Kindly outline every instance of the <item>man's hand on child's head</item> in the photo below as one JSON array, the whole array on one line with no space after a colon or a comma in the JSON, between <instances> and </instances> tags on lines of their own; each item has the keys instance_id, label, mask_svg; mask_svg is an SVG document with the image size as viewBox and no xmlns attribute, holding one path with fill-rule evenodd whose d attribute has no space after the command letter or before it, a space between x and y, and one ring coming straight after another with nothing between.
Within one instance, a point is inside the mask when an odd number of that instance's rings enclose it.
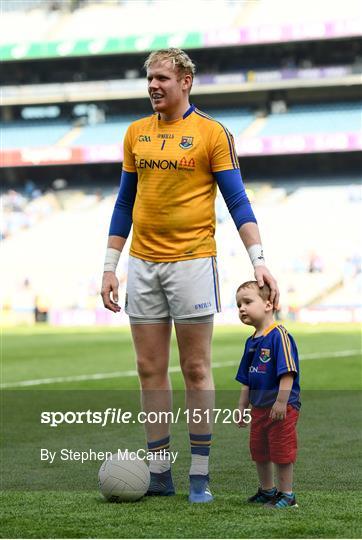
<instances>
[{"instance_id":1,"label":"man's hand on child's head","mask_svg":"<svg viewBox=\"0 0 362 540\"><path fill-rule=\"evenodd\" d=\"M279 299L280 295L277 283L275 279L270 272L266 266L256 266L254 272L255 278L258 283L259 287L263 287L264 283L268 284L270 288L270 296L269 300L273 305L276 310L279 305Z\"/></svg>"},{"instance_id":2,"label":"man's hand on child's head","mask_svg":"<svg viewBox=\"0 0 362 540\"><path fill-rule=\"evenodd\" d=\"M287 404L288 403L281 402L277 400L276 400L270 412L270 419L274 421L279 420L283 420L286 418Z\"/></svg>"}]
</instances>

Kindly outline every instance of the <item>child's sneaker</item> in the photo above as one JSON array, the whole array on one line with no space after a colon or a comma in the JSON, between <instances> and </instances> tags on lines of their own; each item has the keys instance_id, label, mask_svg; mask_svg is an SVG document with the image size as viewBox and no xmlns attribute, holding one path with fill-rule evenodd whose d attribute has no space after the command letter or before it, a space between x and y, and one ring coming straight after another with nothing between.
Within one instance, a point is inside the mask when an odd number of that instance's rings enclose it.
<instances>
[{"instance_id":1,"label":"child's sneaker","mask_svg":"<svg viewBox=\"0 0 362 540\"><path fill-rule=\"evenodd\" d=\"M256 494L247 499L249 503L256 503L265 504L272 501L275 497L277 493L277 489L275 488L268 490L263 490L259 488Z\"/></svg>"},{"instance_id":2,"label":"child's sneaker","mask_svg":"<svg viewBox=\"0 0 362 540\"><path fill-rule=\"evenodd\" d=\"M209 483L209 475L190 475L190 487L189 502L194 503L204 503L211 502L213 499L209 486L208 481Z\"/></svg>"},{"instance_id":3,"label":"child's sneaker","mask_svg":"<svg viewBox=\"0 0 362 540\"><path fill-rule=\"evenodd\" d=\"M296 499L294 493L290 494L290 495L282 492L278 492L271 502L267 502L264 506L275 509L280 509L289 507L294 508L298 508L298 504L296 503Z\"/></svg>"},{"instance_id":4,"label":"child's sneaker","mask_svg":"<svg viewBox=\"0 0 362 540\"><path fill-rule=\"evenodd\" d=\"M150 472L151 481L150 479L150 485L146 494L148 496L170 496L175 494L174 486L171 474L171 469L170 469L162 473L156 473Z\"/></svg>"}]
</instances>

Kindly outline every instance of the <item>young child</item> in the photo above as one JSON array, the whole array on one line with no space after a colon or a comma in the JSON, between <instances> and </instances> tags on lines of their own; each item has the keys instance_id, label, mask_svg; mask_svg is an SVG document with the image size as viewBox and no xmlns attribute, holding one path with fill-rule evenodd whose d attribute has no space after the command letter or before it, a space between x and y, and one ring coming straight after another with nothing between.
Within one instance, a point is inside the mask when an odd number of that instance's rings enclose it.
<instances>
[{"instance_id":1,"label":"young child","mask_svg":"<svg viewBox=\"0 0 362 540\"><path fill-rule=\"evenodd\" d=\"M238 426L243 427L247 425L249 402L252 406L251 415L250 450L252 459L256 464L260 486L256 494L247 500L251 503L262 503L271 508L298 507L292 488L293 474L293 465L296 459L297 449L296 425L300 409L299 364L297 346L285 328L274 321L272 304L269 300L270 290L266 283L261 289L256 281L248 281L239 286L236 295L240 321L255 328L254 334L248 338L236 378L242 385L239 407L242 416ZM276 488L274 483L273 464L276 475Z\"/></svg>"}]
</instances>

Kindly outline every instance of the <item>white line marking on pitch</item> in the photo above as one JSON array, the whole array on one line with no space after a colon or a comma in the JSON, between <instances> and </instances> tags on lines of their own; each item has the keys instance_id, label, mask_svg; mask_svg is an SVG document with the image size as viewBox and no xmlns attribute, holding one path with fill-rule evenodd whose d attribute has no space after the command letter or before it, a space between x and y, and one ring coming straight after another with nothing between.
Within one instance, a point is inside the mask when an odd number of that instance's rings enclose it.
<instances>
[{"instance_id":1,"label":"white line marking on pitch","mask_svg":"<svg viewBox=\"0 0 362 540\"><path fill-rule=\"evenodd\" d=\"M72 382L96 380L129 377L133 377L138 375L137 370L130 370L126 371L120 371L105 373L100 373L81 375L68 376L19 381L0 384L0 389L10 388L25 387L57 383ZM307 360L329 358L337 358L355 356L353 355L361 354L361 350L355 349L353 350L337 351L321 353L311 353L300 356L300 360ZM226 362L214 362L212 366L214 368L230 367L233 366L237 367L238 363L234 361L228 361ZM168 372L175 373L181 371L179 366L171 366Z\"/></svg>"}]
</instances>

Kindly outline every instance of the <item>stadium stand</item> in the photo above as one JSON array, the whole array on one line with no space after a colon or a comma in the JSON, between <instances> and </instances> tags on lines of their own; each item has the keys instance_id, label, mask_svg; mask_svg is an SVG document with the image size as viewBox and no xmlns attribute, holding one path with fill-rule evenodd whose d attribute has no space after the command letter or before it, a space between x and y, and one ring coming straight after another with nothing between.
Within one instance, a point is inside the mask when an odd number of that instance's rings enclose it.
<instances>
[{"instance_id":1,"label":"stadium stand","mask_svg":"<svg viewBox=\"0 0 362 540\"><path fill-rule=\"evenodd\" d=\"M71 143L75 146L82 146L88 144L112 144L121 142L131 121L137 118L111 118L105 123L98 124L91 126L85 126L77 138ZM226 110L222 111L205 111L224 124L230 131L236 135L241 134L244 129L250 124L253 119L253 115L244 111L229 111Z\"/></svg>"},{"instance_id":2,"label":"stadium stand","mask_svg":"<svg viewBox=\"0 0 362 540\"><path fill-rule=\"evenodd\" d=\"M303 4L276 0L271 11L269 0L230 2L218 0L208 2L208 17L203 17L205 2L186 2L184 9L192 9L193 17L169 17L158 1L148 1L140 18L137 3L131 1L89 2L4 1L0 27L0 52L8 69L1 74L2 96L1 173L4 178L2 236L3 250L2 278L7 285L2 318L5 324L34 321L34 311L43 313L43 319L58 324L120 323L102 309L99 290L105 239L117 189L120 167L122 139L130 122L150 113L142 71L143 60L152 46L184 46L200 67L192 97L197 106L224 124L234 134L242 172L262 233L268 262L279 281L282 293L280 315L302 320L362 320L361 297L361 257L358 251L362 201L361 188L361 45L358 37L359 1L350 0L348 13L339 3L330 4L327 12L318 1L308 10ZM223 313L219 322L236 322L234 292L241 278L252 278L251 268L221 196L217 198L218 239ZM127 257L121 259L121 299L124 292Z\"/></svg>"},{"instance_id":3,"label":"stadium stand","mask_svg":"<svg viewBox=\"0 0 362 540\"><path fill-rule=\"evenodd\" d=\"M327 308L336 308L340 307L345 308L361 308L360 300L362 293L362 280L361 261L359 257L359 263L355 270L356 274L348 279L346 279L342 286L336 291L327 296L328 297L320 302L319 306Z\"/></svg>"},{"instance_id":4,"label":"stadium stand","mask_svg":"<svg viewBox=\"0 0 362 540\"><path fill-rule=\"evenodd\" d=\"M138 2L129 2L86 3L74 11L67 10L71 3L63 2L62 9L45 9L55 7L57 2L49 2L47 6L43 1L41 6L28 4L26 15L20 10L16 10L16 2L2 1L9 8L2 13L1 38L1 43L7 43L55 40L72 40L92 37L96 39L108 36L124 36L136 34L144 37L147 42L150 28L167 28L169 32L175 31L198 31L213 28L218 29L220 25L220 8L222 4L224 26L234 26L243 10L244 2L232 3L222 3L213 1L208 4L208 16L204 18L204 4L199 2L192 2L192 17L176 17L170 20L169 13L179 8L178 2L174 0L168 2L168 9L164 10L164 2L160 0L143 5L141 18ZM191 8L191 2L185 2L184 9ZM128 24L122 24L126 19Z\"/></svg>"},{"instance_id":5,"label":"stadium stand","mask_svg":"<svg viewBox=\"0 0 362 540\"><path fill-rule=\"evenodd\" d=\"M21 122L7 123L2 126L1 135L1 147L4 149L10 149L28 147L47 146L57 144L61 139L70 129L69 123L62 122L56 121L58 122L42 122L35 124L30 122L28 123Z\"/></svg>"},{"instance_id":6,"label":"stadium stand","mask_svg":"<svg viewBox=\"0 0 362 540\"><path fill-rule=\"evenodd\" d=\"M73 140L72 144L75 146L81 146L89 144L109 144L120 143L123 139L130 122L129 120L113 118L106 123L87 126L85 126L81 131L78 137Z\"/></svg>"},{"instance_id":7,"label":"stadium stand","mask_svg":"<svg viewBox=\"0 0 362 540\"><path fill-rule=\"evenodd\" d=\"M55 122L39 122L35 124L31 122L4 123L2 130L2 145L3 149L56 145L60 143L65 146L83 146L101 144L105 145L121 143L130 122L135 120L138 116L128 117L109 117L107 121L89 125L77 125L79 129L69 145L62 138L74 128L71 124L59 121ZM361 103L343 103L304 105L297 105L290 107L286 113L265 115L262 129L258 131L257 136L267 136L297 134L319 133L360 132L362 116ZM213 110L207 109L206 112L222 123L236 136L241 135L257 117L250 112L236 109Z\"/></svg>"},{"instance_id":8,"label":"stadium stand","mask_svg":"<svg viewBox=\"0 0 362 540\"><path fill-rule=\"evenodd\" d=\"M249 190L266 245L271 247L266 255L281 284L282 294L281 311L284 316L296 317L300 310L315 304L323 307L340 305L354 307L360 305L358 292L360 288L361 261L354 253L358 242L362 194L355 185L351 185L347 194L344 186L297 187L288 195L287 186L274 188L268 184ZM3 244L3 276L13 293L7 296L7 305L13 305L20 284L27 282L38 295L47 298L52 311L59 317L59 310L86 309L91 304L100 307L97 295L102 263L101 256L108 225L108 218L112 211L115 195L108 192L86 193L78 190L69 190L45 195L24 205L24 197L17 194L19 214L23 216L15 227L9 215L5 213L5 222L10 219ZM249 268L247 257L237 249L237 233L222 207L224 203L219 196L217 237L219 242L221 288L226 319L233 322L235 313L234 304L235 283L240 279L240 268ZM122 284L121 297L125 292L125 277L127 262L126 257L119 270ZM39 264L43 246L47 246L47 259ZM19 255L27 257L26 267L16 260ZM300 209L308 208L308 220ZM287 259L284 254L286 244L288 248ZM340 220L334 219L337 209ZM26 253L19 247L26 245ZM54 289L54 278L59 283ZM74 280L75 266L78 278Z\"/></svg>"},{"instance_id":9,"label":"stadium stand","mask_svg":"<svg viewBox=\"0 0 362 540\"><path fill-rule=\"evenodd\" d=\"M3 7L1 33L1 43L7 43L63 39L70 40L92 37L98 38L120 35L120 28L123 35L139 34L148 36L151 28L166 28L171 32L212 30L223 31L247 26L253 29L264 25L283 24L311 22L315 25L326 20L325 4L321 2L313 3L313 9L306 9L303 3L289 3L282 0L275 0L271 10L269 0L256 0L252 2L243 1L235 2L209 1L207 8L207 17L205 17L205 6L203 2L185 1L183 5L184 10L192 9L193 17L169 17L169 13L179 8L178 2L174 0L168 2L168 10L165 10L163 1L159 0L143 4L141 18L138 3L130 1L100 3L94 2L25 2L24 4L10 0L2 0ZM336 3L329 3L327 17L330 21L347 18L340 5ZM358 0L349 0L348 18L358 17L360 13L360 5ZM318 28L314 27L314 34L318 34ZM220 15L222 11L222 25L220 25ZM126 26L119 22L127 20ZM78 8L73 10L74 5Z\"/></svg>"},{"instance_id":10,"label":"stadium stand","mask_svg":"<svg viewBox=\"0 0 362 540\"><path fill-rule=\"evenodd\" d=\"M348 132L360 132L362 116L362 103L342 103L324 104L304 105L297 105L290 107L286 113L269 115L265 125L259 133L260 136L283 135L298 133Z\"/></svg>"},{"instance_id":11,"label":"stadium stand","mask_svg":"<svg viewBox=\"0 0 362 540\"><path fill-rule=\"evenodd\" d=\"M262 24L268 24L279 23L277 24L289 23L292 21L297 21L301 24L308 21L312 21L315 23L326 20L326 4L323 2L317 2L309 3L310 10L307 3L299 2L284 2L280 0L273 1L273 9L270 8L270 3L266 0L256 2L253 2L253 5L248 22L250 26ZM341 19L341 6L333 2L328 2L328 20ZM348 4L348 9L350 14L359 14L360 5L358 0L351 0Z\"/></svg>"}]
</instances>

